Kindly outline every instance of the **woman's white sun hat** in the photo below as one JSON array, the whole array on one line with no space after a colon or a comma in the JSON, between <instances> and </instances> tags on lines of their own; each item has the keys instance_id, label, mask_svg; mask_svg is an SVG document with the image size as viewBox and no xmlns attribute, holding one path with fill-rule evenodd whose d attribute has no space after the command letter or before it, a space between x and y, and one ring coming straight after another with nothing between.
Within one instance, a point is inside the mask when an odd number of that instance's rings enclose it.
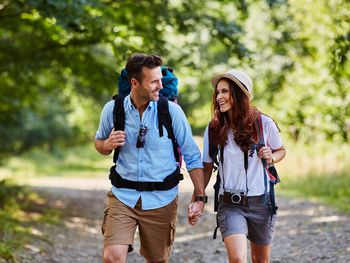
<instances>
[{"instance_id":1,"label":"woman's white sun hat","mask_svg":"<svg viewBox=\"0 0 350 263\"><path fill-rule=\"evenodd\" d=\"M244 93L251 101L253 97L252 93L253 87L253 83L251 79L245 72L238 70L232 69L225 73L219 74L216 75L212 78L211 83L214 89L216 89L217 84L220 80L224 78L229 79L233 81L241 88Z\"/></svg>"}]
</instances>

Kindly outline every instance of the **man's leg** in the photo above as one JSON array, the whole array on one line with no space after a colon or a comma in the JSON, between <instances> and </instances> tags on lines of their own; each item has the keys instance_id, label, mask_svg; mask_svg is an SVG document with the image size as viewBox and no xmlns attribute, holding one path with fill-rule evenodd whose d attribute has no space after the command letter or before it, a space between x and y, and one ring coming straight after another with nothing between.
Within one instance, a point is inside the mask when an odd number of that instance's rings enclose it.
<instances>
[{"instance_id":1,"label":"man's leg","mask_svg":"<svg viewBox=\"0 0 350 263\"><path fill-rule=\"evenodd\" d=\"M101 228L104 236L103 245L104 246L103 253L103 263L116 262L125 262L128 252L132 251L132 246L137 225L137 220L135 217L134 209L129 207L124 204L114 196L112 192L108 192L108 202Z\"/></svg>"},{"instance_id":2,"label":"man's leg","mask_svg":"<svg viewBox=\"0 0 350 263\"><path fill-rule=\"evenodd\" d=\"M170 254L175 235L177 219L178 198L175 198L173 201L164 207L156 209L149 210L145 210L137 211L140 213L138 217L139 231L141 246L140 252L146 259L146 263L155 262L159 263L163 262L165 263L169 261Z\"/></svg>"},{"instance_id":3,"label":"man's leg","mask_svg":"<svg viewBox=\"0 0 350 263\"><path fill-rule=\"evenodd\" d=\"M105 247L103 251L103 263L125 263L128 252L128 245L111 245L106 247Z\"/></svg>"}]
</instances>

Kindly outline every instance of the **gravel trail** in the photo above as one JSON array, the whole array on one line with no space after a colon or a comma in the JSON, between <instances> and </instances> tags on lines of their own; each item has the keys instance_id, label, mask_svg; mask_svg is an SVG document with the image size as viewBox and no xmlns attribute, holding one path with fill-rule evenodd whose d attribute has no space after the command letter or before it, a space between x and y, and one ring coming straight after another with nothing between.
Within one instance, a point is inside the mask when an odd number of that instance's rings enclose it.
<instances>
[{"instance_id":1,"label":"gravel trail","mask_svg":"<svg viewBox=\"0 0 350 263\"><path fill-rule=\"evenodd\" d=\"M108 184L103 183L101 187L93 183L79 189L72 189L72 184L54 187L46 186L35 187L36 190L47 198L53 206L64 212L64 221L61 225L36 227L35 231L43 234L47 240L38 239L34 244L26 246L18 255L19 262L53 262L66 263L79 262L90 263L101 262L102 238L100 231L100 224L104 208L105 197L108 190ZM272 262L350 262L350 215L335 212L329 207L316 203L300 199L294 199L278 196L279 212L272 252ZM189 226L186 221L186 208L191 195L190 182L185 180L185 187L181 186L179 197L179 222L177 228L176 237L170 262L189 263L224 263L228 262L224 246L219 233L217 239L213 241L212 236L215 225L215 215L212 211L214 206L210 201L206 207L206 212L196 226ZM137 236L133 252L129 254L127 262L145 262L138 252L139 247ZM212 192L207 193L212 198Z\"/></svg>"}]
</instances>

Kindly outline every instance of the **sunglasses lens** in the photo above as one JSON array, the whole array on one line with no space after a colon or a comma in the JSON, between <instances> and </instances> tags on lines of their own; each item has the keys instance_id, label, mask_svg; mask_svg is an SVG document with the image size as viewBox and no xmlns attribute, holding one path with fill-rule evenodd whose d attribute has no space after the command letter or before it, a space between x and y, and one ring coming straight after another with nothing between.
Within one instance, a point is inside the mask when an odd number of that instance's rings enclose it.
<instances>
[{"instance_id":1,"label":"sunglasses lens","mask_svg":"<svg viewBox=\"0 0 350 263\"><path fill-rule=\"evenodd\" d=\"M145 144L145 136L147 132L147 127L145 126L141 126L138 134L136 147L139 148L143 148Z\"/></svg>"}]
</instances>

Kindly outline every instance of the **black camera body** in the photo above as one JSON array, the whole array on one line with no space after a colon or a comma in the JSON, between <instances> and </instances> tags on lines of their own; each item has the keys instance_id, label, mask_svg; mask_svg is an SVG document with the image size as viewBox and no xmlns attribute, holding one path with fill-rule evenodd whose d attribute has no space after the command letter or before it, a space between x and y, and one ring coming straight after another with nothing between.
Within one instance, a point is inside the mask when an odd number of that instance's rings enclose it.
<instances>
[{"instance_id":1,"label":"black camera body","mask_svg":"<svg viewBox=\"0 0 350 263\"><path fill-rule=\"evenodd\" d=\"M223 197L226 203L230 203L239 205L248 206L248 198L245 192L229 192L225 191Z\"/></svg>"}]
</instances>

